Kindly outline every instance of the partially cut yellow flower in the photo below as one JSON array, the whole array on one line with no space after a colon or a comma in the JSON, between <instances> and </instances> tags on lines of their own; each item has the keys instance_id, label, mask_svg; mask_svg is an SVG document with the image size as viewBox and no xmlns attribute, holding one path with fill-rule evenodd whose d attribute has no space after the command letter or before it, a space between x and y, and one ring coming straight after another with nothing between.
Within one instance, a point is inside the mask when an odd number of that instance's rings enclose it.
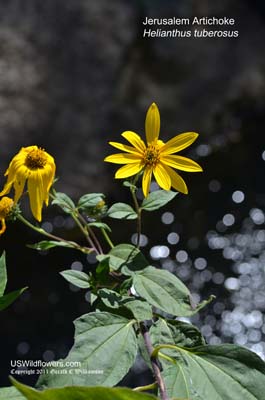
<instances>
[{"instance_id":1,"label":"partially cut yellow flower","mask_svg":"<svg viewBox=\"0 0 265 400\"><path fill-rule=\"evenodd\" d=\"M46 205L48 205L49 197L49 191L54 179L56 166L53 157L42 149L34 145L35 146L23 147L10 163L5 175L8 176L7 182L0 194L0 196L7 194L13 186L15 190L14 202L17 203L21 196L22 196L26 180L28 181L28 190L30 201L30 206L33 216L40 222L42 218L42 209L44 201Z\"/></svg>"},{"instance_id":2,"label":"partially cut yellow flower","mask_svg":"<svg viewBox=\"0 0 265 400\"><path fill-rule=\"evenodd\" d=\"M6 225L5 220L8 216L14 204L14 202L11 198L4 196L0 201L0 223L1 221L0 235L1 235L5 232L6 228Z\"/></svg>"},{"instance_id":3,"label":"partially cut yellow flower","mask_svg":"<svg viewBox=\"0 0 265 400\"><path fill-rule=\"evenodd\" d=\"M132 145L130 146L115 142L109 142L109 144L126 153L120 153L111 155L105 158L105 161L117 164L126 164L118 169L114 177L120 179L127 178L137 174L143 170L142 187L145 198L149 193L152 176L153 174L159 186L164 190L168 190L172 187L178 191L187 194L188 190L186 184L179 174L172 169L173 168L183 171L194 172L198 172L202 171L201 166L192 160L178 155L173 154L180 151L192 144L199 135L194 132L189 132L180 134L174 137L165 143L159 139L160 127L160 114L157 106L154 102L148 109L145 122L146 145L137 133L130 131L123 132L122 136Z\"/></svg>"}]
</instances>

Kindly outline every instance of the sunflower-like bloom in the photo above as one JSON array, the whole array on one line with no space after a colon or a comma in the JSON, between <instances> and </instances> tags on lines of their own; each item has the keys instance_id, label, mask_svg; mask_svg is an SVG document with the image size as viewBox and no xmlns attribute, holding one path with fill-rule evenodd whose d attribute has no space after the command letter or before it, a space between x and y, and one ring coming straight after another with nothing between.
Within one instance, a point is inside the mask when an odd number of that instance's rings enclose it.
<instances>
[{"instance_id":1,"label":"sunflower-like bloom","mask_svg":"<svg viewBox=\"0 0 265 400\"><path fill-rule=\"evenodd\" d=\"M5 232L6 228L6 226L5 219L7 218L11 211L14 204L14 202L11 198L4 196L0 201L0 220L1 224L0 231L0 235L1 235Z\"/></svg>"},{"instance_id":2,"label":"sunflower-like bloom","mask_svg":"<svg viewBox=\"0 0 265 400\"><path fill-rule=\"evenodd\" d=\"M137 174L143 170L142 187L145 198L149 192L152 176L153 174L159 186L164 190L168 190L172 187L178 191L187 194L188 190L184 181L178 173L173 170L173 168L183 171L194 172L198 172L202 171L201 166L192 160L178 155L173 154L180 151L193 144L199 134L192 132L183 133L174 137L165 143L159 139L160 127L160 114L157 106L154 102L149 108L146 115L145 125L146 141L146 145L139 135L131 131L126 131L121 134L131 145L130 146L115 142L109 142L109 144L116 148L125 152L111 155L105 158L104 161L119 164L126 164L116 171L115 178L120 179L127 178Z\"/></svg>"},{"instance_id":3,"label":"sunflower-like bloom","mask_svg":"<svg viewBox=\"0 0 265 400\"><path fill-rule=\"evenodd\" d=\"M1 196L8 194L13 185L15 192L14 202L17 203L23 193L25 184L27 179L28 183L27 184L30 202L30 207L33 215L40 223L42 216L42 212L43 202L48 206L49 196L49 191L54 179L56 166L53 157L42 149L36 146L31 146L27 147L24 147L13 157L5 174L8 178L6 183L0 195Z\"/></svg>"}]
</instances>

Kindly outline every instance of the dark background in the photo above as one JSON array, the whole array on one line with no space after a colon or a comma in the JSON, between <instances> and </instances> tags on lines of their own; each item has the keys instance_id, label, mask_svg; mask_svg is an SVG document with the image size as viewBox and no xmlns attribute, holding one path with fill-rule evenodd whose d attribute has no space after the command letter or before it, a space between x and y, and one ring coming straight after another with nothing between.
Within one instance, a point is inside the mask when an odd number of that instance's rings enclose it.
<instances>
[{"instance_id":1,"label":"dark background","mask_svg":"<svg viewBox=\"0 0 265 400\"><path fill-rule=\"evenodd\" d=\"M265 114L264 1L239 0L216 2L210 0L192 1L145 1L29 0L0 0L0 167L3 174L12 157L21 147L36 144L45 148L57 160L58 190L65 191L76 200L85 192L104 192L110 205L116 200L129 201L128 190L113 178L114 166L102 162L103 158L112 151L106 142L119 139L122 131L131 129L143 135L145 112L153 100L158 104L161 115L161 135L164 141L181 132L195 131L200 133L199 139L184 154L198 161L205 168L202 174L182 174L189 188L189 196L180 195L166 209L144 217L143 253L154 259L153 263L173 271L189 286L197 301L215 293L217 299L193 320L201 329L209 343L232 342L247 346L261 355L265 356L264 289L265 234L264 223ZM40 240L39 236L17 223L8 225L7 231L0 239L2 249L7 249L8 291L25 286L30 287L13 305L1 313L0 334L1 361L0 386L9 386L10 359L49 360L65 356L73 341L73 319L90 310L85 291L72 290L57 272L70 268L82 268L86 271L93 267L94 260L67 250L56 249L42 255L25 246ZM220 29L239 30L239 38L178 39L174 38L142 38L142 20L148 17L227 16L236 20L236 25ZM45 227L59 234L65 229L65 236L79 241L79 235L70 220L55 217L61 212L52 206L44 214ZM111 224L116 230L114 241L130 242L135 229L134 223L123 225L112 220ZM129 383L138 385L143 382L142 366L138 364ZM36 377L25 377L24 382L34 384ZM209 30L220 28L205 26Z\"/></svg>"}]
</instances>

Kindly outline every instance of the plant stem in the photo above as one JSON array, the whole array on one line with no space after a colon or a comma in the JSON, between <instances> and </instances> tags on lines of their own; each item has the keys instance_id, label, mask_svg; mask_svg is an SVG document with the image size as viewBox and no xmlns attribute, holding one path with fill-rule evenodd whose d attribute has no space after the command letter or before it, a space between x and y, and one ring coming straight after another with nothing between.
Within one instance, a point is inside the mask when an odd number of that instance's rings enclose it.
<instances>
[{"instance_id":1,"label":"plant stem","mask_svg":"<svg viewBox=\"0 0 265 400\"><path fill-rule=\"evenodd\" d=\"M105 229L103 228L101 228L101 231L105 239L111 248L114 248L114 245Z\"/></svg>"},{"instance_id":2,"label":"plant stem","mask_svg":"<svg viewBox=\"0 0 265 400\"><path fill-rule=\"evenodd\" d=\"M71 215L74 220L81 231L84 235L86 239L97 255L100 254L100 250L98 250L98 249L91 238L90 239L89 233L87 228L87 224L86 226L83 226L81 222L79 220L77 216L73 213L71 213Z\"/></svg>"},{"instance_id":3,"label":"plant stem","mask_svg":"<svg viewBox=\"0 0 265 400\"><path fill-rule=\"evenodd\" d=\"M98 249L100 254L103 254L103 250L99 241L93 230L88 224L84 217L81 215L79 211L78 212L78 217L82 222L84 227L85 226L86 228L89 236L89 234L90 234L94 241Z\"/></svg>"},{"instance_id":4,"label":"plant stem","mask_svg":"<svg viewBox=\"0 0 265 400\"><path fill-rule=\"evenodd\" d=\"M99 242L96 236L93 231L87 224L87 223L83 217L79 212L77 209L73 209L70 207L68 207L70 212L70 214L76 223L79 228L86 238L86 239L96 254L103 254L103 251ZM49 194L52 199L56 199L55 195L50 192ZM81 219L82 223L80 221Z\"/></svg>"},{"instance_id":5,"label":"plant stem","mask_svg":"<svg viewBox=\"0 0 265 400\"><path fill-rule=\"evenodd\" d=\"M153 353L153 348L150 337L149 332L146 326L142 323L140 326L141 331L145 344L147 350L150 357L152 368L160 391L161 397L162 400L169 400L169 398L167 394L165 384L163 379L161 373L157 358L152 357Z\"/></svg>"},{"instance_id":6,"label":"plant stem","mask_svg":"<svg viewBox=\"0 0 265 400\"><path fill-rule=\"evenodd\" d=\"M141 209L138 202L136 195L135 190L134 188L130 188L130 189L133 199L135 207L135 210L137 214L137 239L136 244L138 249L140 247L141 229L141 224L142 226L141 219Z\"/></svg>"},{"instance_id":7,"label":"plant stem","mask_svg":"<svg viewBox=\"0 0 265 400\"><path fill-rule=\"evenodd\" d=\"M156 382L148 385L142 386L141 386L133 388L134 391L138 391L140 392L150 390L156 389L157 388L157 384Z\"/></svg>"},{"instance_id":8,"label":"plant stem","mask_svg":"<svg viewBox=\"0 0 265 400\"><path fill-rule=\"evenodd\" d=\"M51 239L61 242L67 243L71 245L71 247L76 248L76 249L86 253L90 253L93 249L85 247L83 247L77 244L76 242L70 241L67 240L52 234L39 227L36 226L31 223L20 214L19 214L17 218L23 223L30 228L35 231Z\"/></svg>"}]
</instances>

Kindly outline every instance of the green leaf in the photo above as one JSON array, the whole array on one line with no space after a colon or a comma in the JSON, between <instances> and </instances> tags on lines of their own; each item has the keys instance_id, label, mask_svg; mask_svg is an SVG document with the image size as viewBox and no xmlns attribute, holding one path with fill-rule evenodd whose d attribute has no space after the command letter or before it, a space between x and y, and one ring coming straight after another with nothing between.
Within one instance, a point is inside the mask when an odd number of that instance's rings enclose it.
<instances>
[{"instance_id":1,"label":"green leaf","mask_svg":"<svg viewBox=\"0 0 265 400\"><path fill-rule=\"evenodd\" d=\"M104 289L99 289L98 292L97 292L102 301L107 307L114 308L119 308L121 305L123 298L120 294L114 291L109 289L103 288Z\"/></svg>"},{"instance_id":2,"label":"green leaf","mask_svg":"<svg viewBox=\"0 0 265 400\"><path fill-rule=\"evenodd\" d=\"M172 200L178 193L178 192L169 191L163 190L156 190L158 191L151 192L143 201L141 207L141 209L148 211L153 211L158 209L162 207Z\"/></svg>"},{"instance_id":3,"label":"green leaf","mask_svg":"<svg viewBox=\"0 0 265 400\"><path fill-rule=\"evenodd\" d=\"M108 259L104 259L97 265L96 270L96 279L97 283L103 284L107 284L108 283L110 279L109 272L109 264Z\"/></svg>"},{"instance_id":4,"label":"green leaf","mask_svg":"<svg viewBox=\"0 0 265 400\"><path fill-rule=\"evenodd\" d=\"M110 252L106 255L102 255L96 257L100 262L104 259L108 259L111 270L117 270L122 267L127 266L131 270L142 269L148 265L147 261L139 249L132 245L128 244L119 244L110 250Z\"/></svg>"},{"instance_id":5,"label":"green leaf","mask_svg":"<svg viewBox=\"0 0 265 400\"><path fill-rule=\"evenodd\" d=\"M264 400L265 374L265 363L254 353L242 347L230 344L225 345L211 346L202 346L191 349L184 349L179 346L176 355L176 364L164 369L163 375L169 397L173 396L187 398L193 400L201 399L206 400Z\"/></svg>"},{"instance_id":6,"label":"green leaf","mask_svg":"<svg viewBox=\"0 0 265 400\"><path fill-rule=\"evenodd\" d=\"M87 225L91 227L93 227L100 228L98 229L103 229L109 232L111 232L111 228L105 223L99 222L91 222Z\"/></svg>"},{"instance_id":7,"label":"green leaf","mask_svg":"<svg viewBox=\"0 0 265 400\"><path fill-rule=\"evenodd\" d=\"M11 292L0 297L0 311L4 310L6 308L14 302L27 288L28 287L24 287L24 288L17 290Z\"/></svg>"},{"instance_id":8,"label":"green leaf","mask_svg":"<svg viewBox=\"0 0 265 400\"><path fill-rule=\"evenodd\" d=\"M136 320L140 321L149 320L153 318L152 308L146 301L140 300L133 297L127 296L123 296L116 292L112 290L106 289L99 289L98 293L103 303L108 307L113 308L117 308L124 307L131 311Z\"/></svg>"},{"instance_id":9,"label":"green leaf","mask_svg":"<svg viewBox=\"0 0 265 400\"><path fill-rule=\"evenodd\" d=\"M59 273L67 280L67 281L80 288L84 288L85 289L90 287L89 278L89 277L86 273L79 271L69 269L71 270L65 270Z\"/></svg>"},{"instance_id":10,"label":"green leaf","mask_svg":"<svg viewBox=\"0 0 265 400\"><path fill-rule=\"evenodd\" d=\"M50 241L46 240L48 241L42 241L31 245L27 245L27 247L38 250L47 250L56 247L57 247L76 248L76 244L69 241L65 242L61 241Z\"/></svg>"},{"instance_id":11,"label":"green leaf","mask_svg":"<svg viewBox=\"0 0 265 400\"><path fill-rule=\"evenodd\" d=\"M108 216L112 218L119 219L123 219L130 220L137 219L137 215L136 213L131 206L125 203L123 203L119 202L121 203L116 203L110 207L107 213Z\"/></svg>"},{"instance_id":12,"label":"green leaf","mask_svg":"<svg viewBox=\"0 0 265 400\"><path fill-rule=\"evenodd\" d=\"M25 398L16 388L12 386L13 387L8 387L0 388L0 400L25 400L26 396Z\"/></svg>"},{"instance_id":13,"label":"green leaf","mask_svg":"<svg viewBox=\"0 0 265 400\"><path fill-rule=\"evenodd\" d=\"M105 197L105 195L101 193L91 193L83 195L80 199L79 199L77 207L84 210L88 208L92 208L97 206L99 202L101 202Z\"/></svg>"},{"instance_id":14,"label":"green leaf","mask_svg":"<svg viewBox=\"0 0 265 400\"><path fill-rule=\"evenodd\" d=\"M152 344L154 348L160 344L164 344L177 345L183 347L195 347L201 345L205 345L205 341L197 327L187 323L181 321L175 320L167 320L163 318L159 318L156 322L152 324L149 331ZM144 360L151 370L152 369L150 361L150 357L146 349L146 347L142 337L138 336L138 341L140 352ZM166 356L175 357L176 355L176 350L168 349L162 349L162 353L168 355ZM165 362L161 356L160 361L162 364L164 369L168 367L168 362Z\"/></svg>"},{"instance_id":15,"label":"green leaf","mask_svg":"<svg viewBox=\"0 0 265 400\"><path fill-rule=\"evenodd\" d=\"M64 193L58 192L56 192L55 195L55 200L54 198L52 202L53 206L55 204L59 206L65 213L67 213L71 214L75 208L75 205L71 198Z\"/></svg>"},{"instance_id":16,"label":"green leaf","mask_svg":"<svg viewBox=\"0 0 265 400\"><path fill-rule=\"evenodd\" d=\"M38 386L59 387L67 385L82 385L91 386L95 385L110 386L114 386L123 378L134 363L137 352L137 341L133 326L136 320L129 320L126 318L106 312L94 312L82 316L75 321L76 332L75 335L75 342L66 359L63 360L65 367L56 367L57 374L52 373L51 369L39 379ZM67 367L67 362L77 362L80 364L75 367ZM60 371L64 370L69 371L69 368L72 373L60 374Z\"/></svg>"},{"instance_id":17,"label":"green leaf","mask_svg":"<svg viewBox=\"0 0 265 400\"><path fill-rule=\"evenodd\" d=\"M135 299L137 300L133 300L127 301L124 305L125 307L131 311L134 316L136 320L141 321L149 320L153 318L153 315L152 308L146 301Z\"/></svg>"},{"instance_id":18,"label":"green leaf","mask_svg":"<svg viewBox=\"0 0 265 400\"><path fill-rule=\"evenodd\" d=\"M133 277L133 285L138 295L147 300L151 304L161 310L166 312L166 313L178 316L190 316L196 313L209 302L212 298L195 306L191 298L191 295L187 287L173 274L165 270L158 269L151 266L149 266L141 271L130 272ZM124 268L122 273L125 273Z\"/></svg>"},{"instance_id":19,"label":"green leaf","mask_svg":"<svg viewBox=\"0 0 265 400\"><path fill-rule=\"evenodd\" d=\"M14 379L11 379L14 386L24 395L26 399L31 400L154 400L158 398L149 394L139 393L130 389L124 388L115 388L93 387L84 387L80 386L70 387L66 387L58 389L48 389L41 392L20 383ZM17 400L24 399L24 396L16 398L10 398L10 400ZM8 400L6 398L2 400Z\"/></svg>"},{"instance_id":20,"label":"green leaf","mask_svg":"<svg viewBox=\"0 0 265 400\"><path fill-rule=\"evenodd\" d=\"M0 259L0 295L1 297L4 293L6 287L7 281L6 260L5 262L5 252L4 250Z\"/></svg>"},{"instance_id":21,"label":"green leaf","mask_svg":"<svg viewBox=\"0 0 265 400\"><path fill-rule=\"evenodd\" d=\"M183 347L187 348L200 346L205 344L204 339L199 329L191 324L176 320L166 320L160 317L152 326L150 329L150 334L152 342L154 347L162 343L173 344Z\"/></svg>"}]
</instances>

